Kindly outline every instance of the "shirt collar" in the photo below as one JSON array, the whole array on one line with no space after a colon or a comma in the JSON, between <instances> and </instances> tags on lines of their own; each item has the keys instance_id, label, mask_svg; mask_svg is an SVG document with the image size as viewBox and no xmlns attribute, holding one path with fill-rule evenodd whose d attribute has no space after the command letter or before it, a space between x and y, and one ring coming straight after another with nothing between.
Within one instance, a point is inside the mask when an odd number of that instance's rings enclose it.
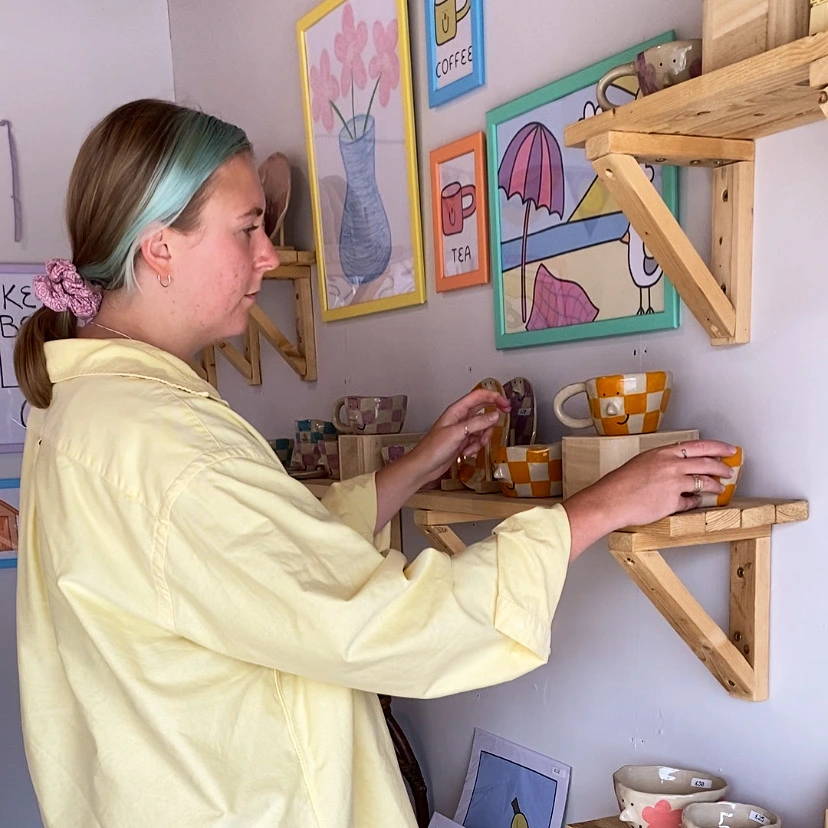
<instances>
[{"instance_id":1,"label":"shirt collar","mask_svg":"<svg viewBox=\"0 0 828 828\"><path fill-rule=\"evenodd\" d=\"M85 338L75 338L50 341L44 344L48 371L53 384L86 376L113 376L132 377L158 382L198 396L224 402L214 387L197 375L190 365L169 353L143 342Z\"/></svg>"}]
</instances>

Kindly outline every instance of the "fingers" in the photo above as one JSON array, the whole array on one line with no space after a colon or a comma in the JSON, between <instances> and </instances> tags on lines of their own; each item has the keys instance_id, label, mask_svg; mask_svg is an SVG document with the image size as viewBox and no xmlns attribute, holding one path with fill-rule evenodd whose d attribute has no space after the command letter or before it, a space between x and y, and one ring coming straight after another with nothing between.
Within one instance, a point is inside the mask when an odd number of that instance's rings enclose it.
<instances>
[{"instance_id":1,"label":"fingers","mask_svg":"<svg viewBox=\"0 0 828 828\"><path fill-rule=\"evenodd\" d=\"M705 492L720 494L724 491L725 487L719 480L713 477L702 475L694 475L687 476L688 485L686 489L682 494L696 495Z\"/></svg>"},{"instance_id":2,"label":"fingers","mask_svg":"<svg viewBox=\"0 0 828 828\"><path fill-rule=\"evenodd\" d=\"M728 479L734 475L734 469L717 459L709 457L688 458L687 461L682 460L679 466L680 470L685 470L685 474L697 474Z\"/></svg>"},{"instance_id":3,"label":"fingers","mask_svg":"<svg viewBox=\"0 0 828 828\"><path fill-rule=\"evenodd\" d=\"M493 405L504 412L510 410L511 406L508 400L498 393L484 389L477 389L464 396L448 407L443 416L455 422L466 420L470 414L475 413L484 405Z\"/></svg>"},{"instance_id":4,"label":"fingers","mask_svg":"<svg viewBox=\"0 0 828 828\"><path fill-rule=\"evenodd\" d=\"M493 425L499 417L498 412L488 412L490 413L478 414L470 417L463 422L459 423L454 427L461 431L465 436L478 435L476 442L481 442L485 440L485 434L480 434L488 431L490 436Z\"/></svg>"},{"instance_id":5,"label":"fingers","mask_svg":"<svg viewBox=\"0 0 828 828\"><path fill-rule=\"evenodd\" d=\"M731 456L736 452L736 448L730 444L718 441L704 440L682 442L670 447L671 452L682 458L715 457Z\"/></svg>"},{"instance_id":6,"label":"fingers","mask_svg":"<svg viewBox=\"0 0 828 828\"><path fill-rule=\"evenodd\" d=\"M679 498L678 509L677 507L676 512L687 511L701 507L701 495L684 495Z\"/></svg>"}]
</instances>

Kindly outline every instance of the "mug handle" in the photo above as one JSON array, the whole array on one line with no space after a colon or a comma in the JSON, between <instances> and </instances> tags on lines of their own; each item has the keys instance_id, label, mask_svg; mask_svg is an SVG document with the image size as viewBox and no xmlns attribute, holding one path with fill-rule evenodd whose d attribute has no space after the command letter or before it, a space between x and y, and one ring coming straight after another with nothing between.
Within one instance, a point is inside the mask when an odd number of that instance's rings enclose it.
<instances>
[{"instance_id":1,"label":"mug handle","mask_svg":"<svg viewBox=\"0 0 828 828\"><path fill-rule=\"evenodd\" d=\"M462 20L466 16L470 9L471 0L466 0L462 9L456 12L456 21L458 22Z\"/></svg>"},{"instance_id":2,"label":"mug handle","mask_svg":"<svg viewBox=\"0 0 828 828\"><path fill-rule=\"evenodd\" d=\"M335 402L332 411L332 422L339 433L354 433L353 427L349 424L342 421L339 417L340 412L347 402L347 397L342 397Z\"/></svg>"},{"instance_id":3,"label":"mug handle","mask_svg":"<svg viewBox=\"0 0 828 828\"><path fill-rule=\"evenodd\" d=\"M475 185L467 185L461 188L461 202L467 198L471 198L471 203L467 206L463 206L463 216L464 220L469 218L476 212L476 190Z\"/></svg>"},{"instance_id":4,"label":"mug handle","mask_svg":"<svg viewBox=\"0 0 828 828\"><path fill-rule=\"evenodd\" d=\"M563 411L563 405L569 398L581 393L586 393L586 385L582 382L578 382L567 386L560 390L553 400L553 409L556 416L563 424L571 428L580 429L588 428L593 425L593 420L591 417L583 418L572 418Z\"/></svg>"},{"instance_id":5,"label":"mug handle","mask_svg":"<svg viewBox=\"0 0 828 828\"><path fill-rule=\"evenodd\" d=\"M606 113L616 107L610 102L606 95L607 89L613 82L619 78L637 74L635 61L632 61L628 63L620 65L608 71L598 82L596 88L596 97L599 104Z\"/></svg>"}]
</instances>

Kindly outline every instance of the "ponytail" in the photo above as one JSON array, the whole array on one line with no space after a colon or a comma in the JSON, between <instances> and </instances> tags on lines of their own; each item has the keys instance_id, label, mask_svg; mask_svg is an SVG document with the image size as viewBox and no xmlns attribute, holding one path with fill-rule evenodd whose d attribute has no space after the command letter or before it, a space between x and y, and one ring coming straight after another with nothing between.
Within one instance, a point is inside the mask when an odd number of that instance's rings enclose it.
<instances>
[{"instance_id":1,"label":"ponytail","mask_svg":"<svg viewBox=\"0 0 828 828\"><path fill-rule=\"evenodd\" d=\"M70 312L56 312L46 307L41 307L23 323L14 347L14 369L18 384L24 396L33 407L44 409L49 407L52 397L53 384L48 374L44 347L46 342L63 339L74 338L77 327L77 318Z\"/></svg>"}]
</instances>

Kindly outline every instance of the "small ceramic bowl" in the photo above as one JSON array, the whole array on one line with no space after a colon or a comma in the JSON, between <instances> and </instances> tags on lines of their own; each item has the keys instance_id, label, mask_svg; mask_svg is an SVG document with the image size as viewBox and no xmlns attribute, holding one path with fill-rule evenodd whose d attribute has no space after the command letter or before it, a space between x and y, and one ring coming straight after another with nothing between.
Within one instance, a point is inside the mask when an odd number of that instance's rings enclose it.
<instances>
[{"instance_id":1,"label":"small ceramic bowl","mask_svg":"<svg viewBox=\"0 0 828 828\"><path fill-rule=\"evenodd\" d=\"M561 442L552 444L540 444L524 446L491 446L491 460L493 468L493 478L499 482L503 494L510 497L559 497L562 493L562 467Z\"/></svg>"},{"instance_id":2,"label":"small ceramic bowl","mask_svg":"<svg viewBox=\"0 0 828 828\"><path fill-rule=\"evenodd\" d=\"M779 816L764 808L759 806L726 802L698 803L688 806L682 814L682 828L762 828L781 828L782 822Z\"/></svg>"},{"instance_id":3,"label":"small ceramic bowl","mask_svg":"<svg viewBox=\"0 0 828 828\"><path fill-rule=\"evenodd\" d=\"M317 442L316 446L319 452L319 466L325 469L329 477L338 480L340 479L340 465L339 446L338 439L324 439Z\"/></svg>"},{"instance_id":4,"label":"small ceramic bowl","mask_svg":"<svg viewBox=\"0 0 828 828\"><path fill-rule=\"evenodd\" d=\"M728 479L719 478L726 488L721 494L711 493L706 492L701 494L701 508L707 508L727 506L730 502L735 492L739 479L743 465L743 451L741 447L737 447L736 453L729 457L721 457L722 462L734 469L734 476Z\"/></svg>"},{"instance_id":5,"label":"small ceramic bowl","mask_svg":"<svg viewBox=\"0 0 828 828\"><path fill-rule=\"evenodd\" d=\"M679 816L686 807L696 802L716 802L726 795L727 783L723 778L701 771L673 768L662 766L624 766L614 773L613 778L616 796L621 810L620 821L634 824L638 828L658 828L662 826L679 826Z\"/></svg>"},{"instance_id":6,"label":"small ceramic bowl","mask_svg":"<svg viewBox=\"0 0 828 828\"><path fill-rule=\"evenodd\" d=\"M279 438L268 441L271 447L285 468L290 467L294 446L294 440L289 438Z\"/></svg>"}]
</instances>

